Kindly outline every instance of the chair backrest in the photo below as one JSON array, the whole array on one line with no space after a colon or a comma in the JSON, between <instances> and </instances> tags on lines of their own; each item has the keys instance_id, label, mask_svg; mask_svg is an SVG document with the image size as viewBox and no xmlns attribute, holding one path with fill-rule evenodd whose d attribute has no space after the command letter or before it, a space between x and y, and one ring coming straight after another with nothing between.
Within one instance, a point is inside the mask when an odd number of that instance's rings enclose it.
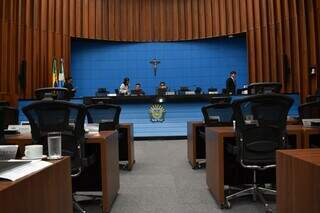
<instances>
[{"instance_id":1,"label":"chair backrest","mask_svg":"<svg viewBox=\"0 0 320 213\"><path fill-rule=\"evenodd\" d=\"M5 144L4 131L4 114L3 109L0 108L0 145Z\"/></svg>"},{"instance_id":2,"label":"chair backrest","mask_svg":"<svg viewBox=\"0 0 320 213\"><path fill-rule=\"evenodd\" d=\"M277 94L267 94L265 95L260 95L250 96L246 98L236 100L232 103L236 125L237 144L238 150L237 159L245 164L252 165L258 165L275 164L275 151L280 148L284 148L286 136L286 124L288 111L293 103L293 100L288 96Z\"/></svg>"},{"instance_id":3,"label":"chair backrest","mask_svg":"<svg viewBox=\"0 0 320 213\"><path fill-rule=\"evenodd\" d=\"M72 172L76 172L82 169L82 162L84 155L84 132L85 109L84 105L71 103L66 101L43 100L45 101L37 101L26 106L22 109L29 121L31 128L33 144L43 144L45 154L47 151L47 136L49 132L61 132L62 142L61 146L62 150L62 155L71 157Z\"/></svg>"},{"instance_id":4,"label":"chair backrest","mask_svg":"<svg viewBox=\"0 0 320 213\"><path fill-rule=\"evenodd\" d=\"M265 94L276 93L280 93L282 86L282 84L278 82L259 82L257 83L252 83L248 85L248 90L249 94L253 95L258 94Z\"/></svg>"},{"instance_id":5,"label":"chair backrest","mask_svg":"<svg viewBox=\"0 0 320 213\"><path fill-rule=\"evenodd\" d=\"M19 124L19 110L13 107L5 106L1 107L0 108L2 109L3 113L3 128L6 129L8 128L8 125L15 125Z\"/></svg>"},{"instance_id":6,"label":"chair backrest","mask_svg":"<svg viewBox=\"0 0 320 213\"><path fill-rule=\"evenodd\" d=\"M121 109L121 107L117 105L107 104L93 104L95 105L90 105L86 107L88 124L89 123L99 123L99 131L108 130L114 130L119 128L119 120Z\"/></svg>"},{"instance_id":7,"label":"chair backrest","mask_svg":"<svg viewBox=\"0 0 320 213\"><path fill-rule=\"evenodd\" d=\"M39 88L35 90L35 95L38 100L42 100L43 99L49 95L54 99L61 100L65 100L69 99L69 92L67 88L57 87L48 87L46 88Z\"/></svg>"},{"instance_id":8,"label":"chair backrest","mask_svg":"<svg viewBox=\"0 0 320 213\"><path fill-rule=\"evenodd\" d=\"M212 104L223 103L230 103L231 101L231 97L229 96L221 96L217 97L213 97L210 99L210 103Z\"/></svg>"},{"instance_id":9,"label":"chair backrest","mask_svg":"<svg viewBox=\"0 0 320 213\"><path fill-rule=\"evenodd\" d=\"M216 103L218 104L213 104L207 105L202 107L202 112L206 126L232 126L233 124L233 112L232 105L228 103Z\"/></svg>"},{"instance_id":10,"label":"chair backrest","mask_svg":"<svg viewBox=\"0 0 320 213\"><path fill-rule=\"evenodd\" d=\"M300 119L307 119L320 118L320 101L314 101L316 102L311 102L303 104L298 108L299 112L299 115Z\"/></svg>"}]
</instances>

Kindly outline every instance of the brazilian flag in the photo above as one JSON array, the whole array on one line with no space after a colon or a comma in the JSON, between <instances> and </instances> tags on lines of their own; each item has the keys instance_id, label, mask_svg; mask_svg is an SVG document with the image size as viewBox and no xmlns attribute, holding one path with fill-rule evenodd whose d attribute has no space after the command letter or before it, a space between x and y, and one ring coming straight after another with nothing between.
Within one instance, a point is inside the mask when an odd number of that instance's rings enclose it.
<instances>
[{"instance_id":1,"label":"brazilian flag","mask_svg":"<svg viewBox=\"0 0 320 213\"><path fill-rule=\"evenodd\" d=\"M57 77L58 77L57 72L57 62L56 58L53 58L52 67L52 87L56 87L58 86Z\"/></svg>"},{"instance_id":2,"label":"brazilian flag","mask_svg":"<svg viewBox=\"0 0 320 213\"><path fill-rule=\"evenodd\" d=\"M58 79L58 85L59 87L63 87L65 82L64 71L64 62L62 58L61 57L60 68Z\"/></svg>"}]
</instances>

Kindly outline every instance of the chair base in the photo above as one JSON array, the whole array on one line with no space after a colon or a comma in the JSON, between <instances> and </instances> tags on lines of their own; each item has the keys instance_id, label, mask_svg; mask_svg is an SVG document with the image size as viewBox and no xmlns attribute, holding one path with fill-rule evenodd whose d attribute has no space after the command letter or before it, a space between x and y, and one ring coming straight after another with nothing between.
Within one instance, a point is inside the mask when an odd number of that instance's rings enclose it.
<instances>
[{"instance_id":1,"label":"chair base","mask_svg":"<svg viewBox=\"0 0 320 213\"><path fill-rule=\"evenodd\" d=\"M72 196L74 209L79 212L84 213L86 213L86 211L80 206L76 200L75 199L73 194Z\"/></svg>"},{"instance_id":2,"label":"chair base","mask_svg":"<svg viewBox=\"0 0 320 213\"><path fill-rule=\"evenodd\" d=\"M196 170L197 169L202 169L206 168L206 160L205 159L203 160L197 160L196 163L196 165L192 168Z\"/></svg>"},{"instance_id":3,"label":"chair base","mask_svg":"<svg viewBox=\"0 0 320 213\"><path fill-rule=\"evenodd\" d=\"M241 197L245 196L252 195L254 201L256 201L258 196L259 199L264 205L266 209L266 212L273 212L269 205L265 199L263 195L266 194L275 196L276 195L276 191L271 189L266 188L257 186L257 184L253 184L253 186L240 191L225 197L225 208L231 208L230 200Z\"/></svg>"}]
</instances>

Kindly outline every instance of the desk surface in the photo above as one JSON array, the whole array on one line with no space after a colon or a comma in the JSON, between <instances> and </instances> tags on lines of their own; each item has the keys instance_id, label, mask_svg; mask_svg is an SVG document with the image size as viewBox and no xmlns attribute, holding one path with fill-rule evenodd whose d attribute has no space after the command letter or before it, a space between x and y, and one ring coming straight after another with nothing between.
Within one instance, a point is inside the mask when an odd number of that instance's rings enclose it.
<instances>
[{"instance_id":1,"label":"desk surface","mask_svg":"<svg viewBox=\"0 0 320 213\"><path fill-rule=\"evenodd\" d=\"M61 160L53 161L53 164L45 168L19 179L15 181L8 181L0 180L0 189L1 213L14 213L18 212L33 213L40 213L44 212L51 213L62 212L69 213L73 212L72 205L72 194L70 170L70 162L69 157L66 157Z\"/></svg>"},{"instance_id":2,"label":"desk surface","mask_svg":"<svg viewBox=\"0 0 320 213\"><path fill-rule=\"evenodd\" d=\"M284 213L298 213L302 212L315 213L320 213L320 197L319 193L320 187L320 149L298 149L296 150L278 150L277 153L277 212Z\"/></svg>"},{"instance_id":3,"label":"desk surface","mask_svg":"<svg viewBox=\"0 0 320 213\"><path fill-rule=\"evenodd\" d=\"M91 144L98 144L100 149L101 176L102 184L102 202L103 212L109 212L116 197L119 190L120 185L118 153L118 135L117 131L105 131L101 132L93 133L86 134L86 143ZM20 146L24 146L32 143L32 137L31 133L23 133L25 134L11 135L6 135L6 142L9 144L16 144ZM61 211L55 211L58 212L63 212Z\"/></svg>"},{"instance_id":4,"label":"desk surface","mask_svg":"<svg viewBox=\"0 0 320 213\"><path fill-rule=\"evenodd\" d=\"M224 186L225 182L224 181L224 139L228 137L235 137L235 131L233 127L207 127L206 130L206 178L208 187L213 196L216 200L219 205L223 206L225 201ZM288 135L295 135L297 142L297 147L302 148L302 144L301 140L302 136L302 125L288 125L287 128Z\"/></svg>"}]
</instances>

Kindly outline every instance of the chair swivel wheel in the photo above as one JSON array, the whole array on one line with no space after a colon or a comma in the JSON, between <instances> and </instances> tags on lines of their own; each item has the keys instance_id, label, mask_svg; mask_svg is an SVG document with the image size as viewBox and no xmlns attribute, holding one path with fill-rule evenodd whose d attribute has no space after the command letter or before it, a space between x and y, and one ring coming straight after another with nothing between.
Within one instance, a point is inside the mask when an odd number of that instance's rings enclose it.
<instances>
[{"instance_id":1,"label":"chair swivel wheel","mask_svg":"<svg viewBox=\"0 0 320 213\"><path fill-rule=\"evenodd\" d=\"M267 208L266 213L273 213L272 209L268 209Z\"/></svg>"},{"instance_id":2,"label":"chair swivel wheel","mask_svg":"<svg viewBox=\"0 0 320 213\"><path fill-rule=\"evenodd\" d=\"M222 204L224 209L230 209L231 208L231 204L227 199L224 204Z\"/></svg>"}]
</instances>

